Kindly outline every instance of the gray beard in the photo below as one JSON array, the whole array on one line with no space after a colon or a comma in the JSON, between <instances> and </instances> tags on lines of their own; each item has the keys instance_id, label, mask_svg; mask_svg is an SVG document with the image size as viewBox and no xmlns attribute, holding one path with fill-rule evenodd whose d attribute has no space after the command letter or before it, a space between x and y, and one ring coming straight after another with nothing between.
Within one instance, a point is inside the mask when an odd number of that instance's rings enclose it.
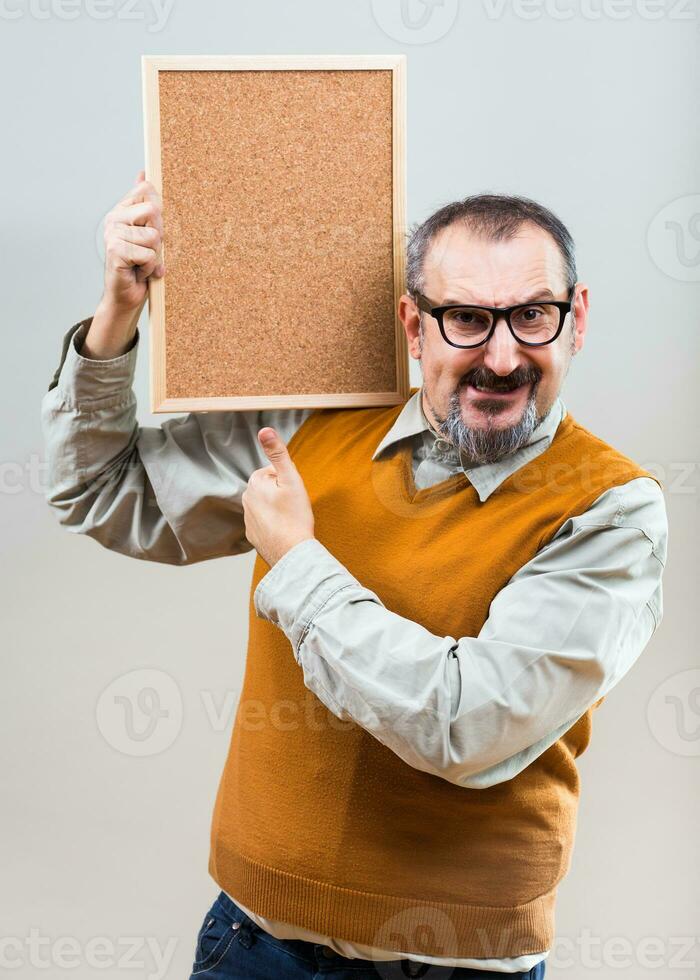
<instances>
[{"instance_id":1,"label":"gray beard","mask_svg":"<svg viewBox=\"0 0 700 980\"><path fill-rule=\"evenodd\" d=\"M438 424L441 435L452 444L469 463L476 465L495 462L504 456L513 453L527 444L535 428L543 421L547 413L539 417L536 406L536 396L538 384L534 383L532 387L521 418L515 425L499 428L491 422L497 422L499 412L484 410L483 415L486 425L482 427L468 427L462 419L459 390L451 396L448 413L445 418L438 416L431 404L431 410Z\"/></svg>"}]
</instances>

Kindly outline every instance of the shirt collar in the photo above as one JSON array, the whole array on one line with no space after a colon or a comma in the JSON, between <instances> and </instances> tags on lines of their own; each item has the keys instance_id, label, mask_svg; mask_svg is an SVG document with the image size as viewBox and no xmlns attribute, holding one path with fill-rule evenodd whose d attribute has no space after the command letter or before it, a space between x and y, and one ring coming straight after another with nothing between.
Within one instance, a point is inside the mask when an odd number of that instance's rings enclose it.
<instances>
[{"instance_id":1,"label":"shirt collar","mask_svg":"<svg viewBox=\"0 0 700 980\"><path fill-rule=\"evenodd\" d=\"M528 442L518 450L495 462L469 466L460 462L460 467L476 490L481 502L485 501L507 478L528 462L546 450L551 443L560 423L568 411L560 397L557 397L545 418L534 430ZM422 407L422 388L416 388L405 404L393 425L380 441L372 456L373 460L377 459L387 448L403 440L426 432L435 439L438 435L427 420Z\"/></svg>"}]
</instances>

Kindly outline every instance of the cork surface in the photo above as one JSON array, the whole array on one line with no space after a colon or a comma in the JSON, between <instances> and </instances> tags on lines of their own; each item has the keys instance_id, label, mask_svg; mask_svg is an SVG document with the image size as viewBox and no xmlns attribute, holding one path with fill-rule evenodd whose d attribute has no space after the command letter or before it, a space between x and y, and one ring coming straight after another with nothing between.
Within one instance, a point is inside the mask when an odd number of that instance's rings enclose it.
<instances>
[{"instance_id":1,"label":"cork surface","mask_svg":"<svg viewBox=\"0 0 700 980\"><path fill-rule=\"evenodd\" d=\"M397 386L392 217L392 72L388 70L180 71L159 71L161 159L165 257L166 393L168 398L392 391Z\"/></svg>"}]
</instances>

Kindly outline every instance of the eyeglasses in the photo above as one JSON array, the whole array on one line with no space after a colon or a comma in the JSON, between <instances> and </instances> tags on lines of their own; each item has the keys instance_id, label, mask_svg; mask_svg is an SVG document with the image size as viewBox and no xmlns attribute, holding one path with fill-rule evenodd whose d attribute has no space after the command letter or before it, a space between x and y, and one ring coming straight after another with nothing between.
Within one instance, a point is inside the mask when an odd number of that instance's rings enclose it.
<instances>
[{"instance_id":1,"label":"eyeglasses","mask_svg":"<svg viewBox=\"0 0 700 980\"><path fill-rule=\"evenodd\" d=\"M568 301L535 302L504 308L497 308L481 306L451 305L435 306L422 293L416 293L416 306L436 319L443 338L450 345L460 348L473 348L485 344L492 336L499 318L503 315L514 339L525 346L538 347L552 343L560 335L566 316L571 311L575 290L572 286Z\"/></svg>"}]
</instances>

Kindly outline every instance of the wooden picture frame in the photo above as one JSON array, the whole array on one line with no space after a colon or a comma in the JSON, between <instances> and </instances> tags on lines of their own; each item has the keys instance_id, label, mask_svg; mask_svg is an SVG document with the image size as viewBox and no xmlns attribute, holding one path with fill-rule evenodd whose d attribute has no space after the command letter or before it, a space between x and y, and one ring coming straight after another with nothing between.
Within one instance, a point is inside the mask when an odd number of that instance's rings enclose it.
<instances>
[{"instance_id":1,"label":"wooden picture frame","mask_svg":"<svg viewBox=\"0 0 700 980\"><path fill-rule=\"evenodd\" d=\"M165 278L149 280L151 412L176 412L305 407L353 407L401 404L409 395L408 350L403 326L397 315L398 299L405 290L406 203L405 180L406 56L142 56L146 174L163 198Z\"/></svg>"}]
</instances>

